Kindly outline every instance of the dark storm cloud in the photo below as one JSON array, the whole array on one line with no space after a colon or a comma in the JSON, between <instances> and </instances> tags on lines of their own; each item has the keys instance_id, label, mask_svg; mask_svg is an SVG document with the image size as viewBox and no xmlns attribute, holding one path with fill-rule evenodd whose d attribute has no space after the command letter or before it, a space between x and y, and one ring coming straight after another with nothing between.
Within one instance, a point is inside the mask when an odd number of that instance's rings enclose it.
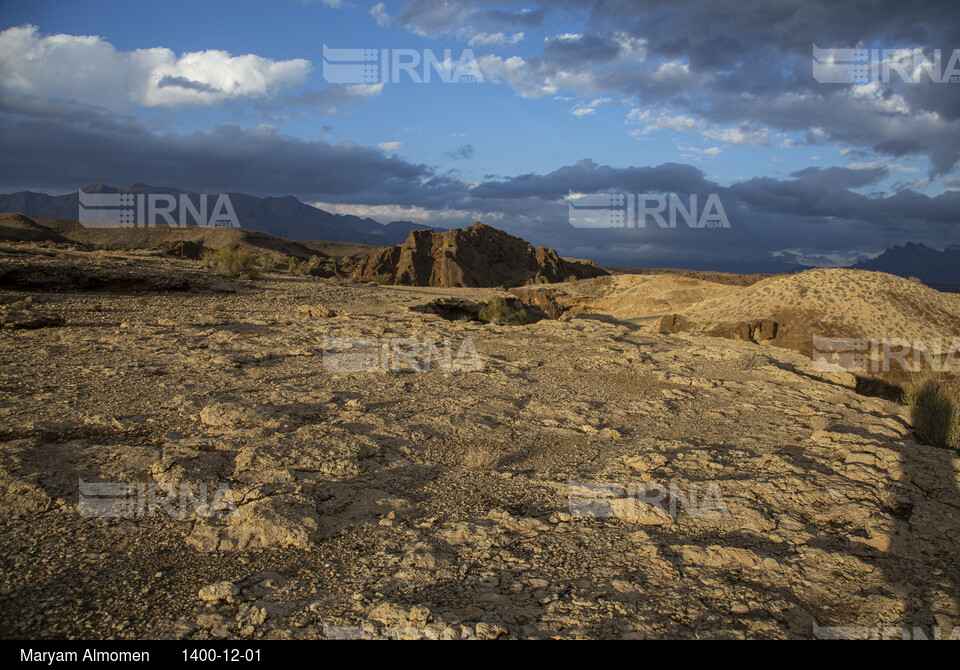
<instances>
[{"instance_id":1,"label":"dark storm cloud","mask_svg":"<svg viewBox=\"0 0 960 670\"><path fill-rule=\"evenodd\" d=\"M541 26L547 14L547 10L544 6L535 10L527 9L516 11L497 9L487 9L479 11L475 17L478 24L485 28L491 29L516 30L531 30Z\"/></svg>"},{"instance_id":2,"label":"dark storm cloud","mask_svg":"<svg viewBox=\"0 0 960 670\"><path fill-rule=\"evenodd\" d=\"M893 194L863 194L890 182L885 167L806 169L782 179L758 177L723 187L691 165L612 167L587 159L543 173L490 178L471 187L426 165L412 164L369 147L300 140L267 127L247 129L225 124L207 132L157 134L143 122L88 107L8 95L0 100L0 150L18 160L6 162L2 185L68 190L93 182L128 184L137 181L207 191L243 191L258 195L292 195L329 202L420 207L437 214L437 225L465 225L477 218L570 256L589 257L601 263L743 270L783 269L785 263L839 263L910 240L936 246L960 241L960 191L948 191L932 198L899 185ZM480 30L524 31L535 52L525 54L524 76L508 81L536 97L550 88L537 85L548 80L564 82L580 95L622 97L645 110L693 117L697 123L742 130L718 141L736 143L734 136L753 136L752 143L767 142L764 129L795 133L811 144L844 148L849 160L875 161L876 155L929 157L932 176L950 173L960 155L960 85L890 83L876 96L859 96L851 86L818 84L812 75L812 45L941 48L946 55L960 46L960 6L945 2L809 2L805 0L747 0L734 4L703 0L561 0L523 4L493 1L409 0L392 12L397 24L425 35L469 35ZM730 229L636 229L584 230L569 226L566 195L597 192L697 194L700 202L717 193L730 223ZM329 86L322 89L255 102L254 107L279 116L316 111L370 99L377 93L371 88ZM469 158L472 144L450 151L446 158ZM192 82L170 79L165 85L189 88ZM580 34L559 36L577 24Z\"/></svg>"},{"instance_id":3,"label":"dark storm cloud","mask_svg":"<svg viewBox=\"0 0 960 670\"><path fill-rule=\"evenodd\" d=\"M566 70L573 69L581 70L587 69L596 64L606 64L616 60L623 53L623 47L608 34L589 33L572 37L550 40L543 49L541 59L550 63L553 67Z\"/></svg>"},{"instance_id":4,"label":"dark storm cloud","mask_svg":"<svg viewBox=\"0 0 960 670\"><path fill-rule=\"evenodd\" d=\"M548 200L556 200L566 197L569 191L591 193L613 190L636 192L649 192L670 191L687 193L701 191L716 186L704 180L702 172L693 166L672 163L654 167L613 168L609 166L601 166L589 159L585 159L572 166L565 166L545 175L527 174L500 181L483 183L472 189L470 194L475 198L486 199L491 198L510 199L535 197Z\"/></svg>"},{"instance_id":5,"label":"dark storm cloud","mask_svg":"<svg viewBox=\"0 0 960 670\"><path fill-rule=\"evenodd\" d=\"M610 167L587 158L544 174L528 174L489 180L472 187L428 168L352 143L307 142L269 128L247 129L225 124L207 132L155 134L141 121L88 106L15 95L0 96L0 152L18 159L6 162L0 185L7 191L30 187L62 192L99 182L121 186L139 182L210 192L244 192L256 195L293 195L330 202L422 207L438 214L437 225L468 225L473 220L444 219L444 212L465 212L538 244L557 248L561 253L619 265L672 265L698 268L772 270L801 259L853 260L857 249L878 252L889 245L912 240L942 247L942 240L957 240L960 192L948 192L933 198L906 189L886 198L868 197L854 191L874 185L885 176L885 169L809 168L795 173L788 179L756 178L724 188L692 166L672 163L649 167ZM718 195L732 227L720 230L690 229L681 221L676 229L660 229L652 223L644 229L584 230L569 225L566 198L570 192L674 193L687 200L695 193L702 205L710 194ZM458 149L469 154L469 144Z\"/></svg>"},{"instance_id":6,"label":"dark storm cloud","mask_svg":"<svg viewBox=\"0 0 960 670\"><path fill-rule=\"evenodd\" d=\"M9 94L0 96L0 151L6 156L18 156L15 166L7 161L0 182L7 189L26 187L69 190L95 182L123 185L138 182L209 191L240 191L258 195L309 194L320 196L348 196L354 200L388 198L408 192L424 178L432 178L429 169L354 143L331 144L323 141L304 141L264 127L253 129L224 124L206 132L156 134L138 119L116 116L99 108Z\"/></svg>"},{"instance_id":7,"label":"dark storm cloud","mask_svg":"<svg viewBox=\"0 0 960 670\"><path fill-rule=\"evenodd\" d=\"M812 78L812 44L824 47L878 46L882 48L923 47L929 55L937 47L947 55L960 46L960 6L949 2L867 2L819 3L800 0L749 0L732 5L701 0L641 3L613 2L594 5L572 1L563 4L589 10L596 25L612 25L646 41L649 58L679 58L688 63L696 90L681 90L658 100L693 112L705 119L722 124L750 119L784 131L823 127L831 143L869 148L891 155L920 154L932 159L931 175L949 172L960 157L960 127L953 123L960 115L960 87L929 83L896 85L896 93L903 96L910 108L892 110L865 99L853 98L850 87L820 84ZM664 94L640 78L622 90L636 92L645 103ZM927 119L921 112L936 112L940 119Z\"/></svg>"},{"instance_id":8,"label":"dark storm cloud","mask_svg":"<svg viewBox=\"0 0 960 670\"><path fill-rule=\"evenodd\" d=\"M207 84L188 79L180 76L164 75L157 84L157 88L175 87L204 92L216 92L219 90Z\"/></svg>"},{"instance_id":9,"label":"dark storm cloud","mask_svg":"<svg viewBox=\"0 0 960 670\"><path fill-rule=\"evenodd\" d=\"M475 11L475 3L444 0L408 0L400 10L395 17L395 21L399 24L422 34L432 36L439 36L462 25L466 18Z\"/></svg>"},{"instance_id":10,"label":"dark storm cloud","mask_svg":"<svg viewBox=\"0 0 960 670\"><path fill-rule=\"evenodd\" d=\"M871 185L886 176L885 169L810 168L794 173L790 179L755 178L726 188L705 178L701 171L688 165L666 164L654 167L612 168L587 159L543 175L530 174L481 184L470 190L469 206L507 214L505 227L535 243L555 247L564 254L589 257L603 263L625 265L654 264L701 268L771 271L791 264L848 262L859 258L865 252L878 253L888 246L914 239L936 247L960 234L960 192L947 192L934 198L905 189L888 198L868 197L851 190ZM702 205L711 193L718 195L730 224L730 229L691 229L681 220L675 229L661 229L652 221L641 229L579 229L568 225L567 192L676 193L685 207L694 193Z\"/></svg>"},{"instance_id":11,"label":"dark storm cloud","mask_svg":"<svg viewBox=\"0 0 960 670\"><path fill-rule=\"evenodd\" d=\"M855 95L851 86L823 84L813 79L811 46L829 47L922 48L927 56L940 48L945 66L954 50L960 48L960 4L940 1L859 0L827 3L804 0L746 0L736 3L720 3L713 0L605 0L560 0L534 3L539 25L549 25L552 18L586 19L582 35L559 39L549 33L539 52L526 56L527 70L541 81L562 80L563 73L590 73L589 79L577 79L581 95L616 93L633 98L645 108L673 108L714 124L759 124L778 131L803 133L811 143L872 150L888 156L927 156L930 161L930 177L951 173L960 158L960 84L888 82L879 97ZM434 35L456 31L464 21L473 21L490 12L506 12L499 3L474 0L410 0L399 13L401 25ZM642 55L625 60L624 37L643 43ZM657 70L664 61L680 61L687 69ZM527 79L525 94L538 94Z\"/></svg>"}]
</instances>

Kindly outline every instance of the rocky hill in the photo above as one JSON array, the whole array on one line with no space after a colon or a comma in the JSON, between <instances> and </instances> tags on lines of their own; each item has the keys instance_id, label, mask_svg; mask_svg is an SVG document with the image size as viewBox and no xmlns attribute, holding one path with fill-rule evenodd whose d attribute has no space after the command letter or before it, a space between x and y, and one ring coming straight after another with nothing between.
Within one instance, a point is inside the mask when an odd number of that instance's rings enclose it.
<instances>
[{"instance_id":1,"label":"rocky hill","mask_svg":"<svg viewBox=\"0 0 960 670\"><path fill-rule=\"evenodd\" d=\"M960 295L939 292L920 283L885 273L843 269L815 269L798 274L770 278L743 289L689 306L680 313L698 326L694 329L703 332L738 323L767 319L779 323L780 337L791 335L809 348L812 333L842 337L922 339L931 342L937 339L947 342L960 335Z\"/></svg>"},{"instance_id":2,"label":"rocky hill","mask_svg":"<svg viewBox=\"0 0 960 670\"><path fill-rule=\"evenodd\" d=\"M413 231L403 244L385 249L368 257L359 270L359 278L401 285L448 287L518 286L528 283L549 283L565 281L570 278L587 278L607 275L606 271L591 262L561 258L554 250L544 247L535 248L524 240L477 221L472 227L437 233L431 230Z\"/></svg>"},{"instance_id":3,"label":"rocky hill","mask_svg":"<svg viewBox=\"0 0 960 670\"><path fill-rule=\"evenodd\" d=\"M18 213L0 213L0 242L43 242L47 243L92 245L96 247L121 248L133 250L167 251L179 255L182 246L185 257L198 258L203 249L240 249L256 254L303 259L348 256L359 258L378 251L381 247L346 242L302 240L298 241L275 237L261 232L225 227L190 226L183 228L171 228L167 226L111 228L86 228L75 220L28 217Z\"/></svg>"},{"instance_id":4,"label":"rocky hill","mask_svg":"<svg viewBox=\"0 0 960 670\"><path fill-rule=\"evenodd\" d=\"M909 377L905 367L891 358L906 346L906 360L912 367L923 360L925 351L933 355L939 345L945 355L960 333L960 295L942 292L915 281L885 273L834 268L809 270L798 274L772 276L742 287L672 274L656 275L618 275L579 282L510 289L513 296L538 307L553 319L589 316L650 325L667 332L692 332L790 349L812 357L818 338L858 338L850 346L868 346L869 351L859 367L873 376L899 385Z\"/></svg>"},{"instance_id":5,"label":"rocky hill","mask_svg":"<svg viewBox=\"0 0 960 670\"><path fill-rule=\"evenodd\" d=\"M19 213L2 213L0 217L0 240L15 242L32 242L45 241L61 243L66 243L71 241L51 228Z\"/></svg>"}]
</instances>

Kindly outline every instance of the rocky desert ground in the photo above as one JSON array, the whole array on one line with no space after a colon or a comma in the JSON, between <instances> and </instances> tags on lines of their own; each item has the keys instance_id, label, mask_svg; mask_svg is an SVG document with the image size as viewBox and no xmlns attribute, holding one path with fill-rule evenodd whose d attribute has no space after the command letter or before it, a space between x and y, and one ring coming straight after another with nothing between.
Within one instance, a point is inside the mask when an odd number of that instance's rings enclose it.
<instances>
[{"instance_id":1,"label":"rocky desert ground","mask_svg":"<svg viewBox=\"0 0 960 670\"><path fill-rule=\"evenodd\" d=\"M408 286L270 271L256 280L220 278L197 261L156 250L93 250L51 240L0 243L0 636L7 638L229 639L402 638L779 638L874 637L894 629L909 637L960 635L960 456L917 442L904 405L859 393L853 374L821 371L805 354L772 341L711 336L715 324L819 311L869 332L871 320L946 338L959 335L960 299L868 273L822 270L743 285L656 274L585 279L519 288ZM528 317L504 324L473 319L478 307L499 298L524 299ZM663 332L663 315L681 316L694 326ZM384 250L374 259L378 276L391 255Z\"/></svg>"}]
</instances>

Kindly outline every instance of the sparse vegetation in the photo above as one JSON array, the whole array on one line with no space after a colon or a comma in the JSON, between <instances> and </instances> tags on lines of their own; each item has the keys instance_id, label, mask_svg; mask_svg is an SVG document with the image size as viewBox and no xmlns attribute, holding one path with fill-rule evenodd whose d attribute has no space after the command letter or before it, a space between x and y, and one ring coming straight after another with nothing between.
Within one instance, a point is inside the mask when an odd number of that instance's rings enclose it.
<instances>
[{"instance_id":1,"label":"sparse vegetation","mask_svg":"<svg viewBox=\"0 0 960 670\"><path fill-rule=\"evenodd\" d=\"M383 285L392 284L394 280L392 274L388 273L381 273L376 275L373 279L374 282L379 285Z\"/></svg>"},{"instance_id":2,"label":"sparse vegetation","mask_svg":"<svg viewBox=\"0 0 960 670\"><path fill-rule=\"evenodd\" d=\"M734 361L735 367L740 370L751 370L759 368L769 364L771 360L766 357L755 352L748 352L743 354Z\"/></svg>"},{"instance_id":3,"label":"sparse vegetation","mask_svg":"<svg viewBox=\"0 0 960 670\"><path fill-rule=\"evenodd\" d=\"M97 244L83 243L88 249L99 251L129 251L132 249L127 246L112 244Z\"/></svg>"},{"instance_id":4,"label":"sparse vegetation","mask_svg":"<svg viewBox=\"0 0 960 670\"><path fill-rule=\"evenodd\" d=\"M832 429L834 425L833 420L829 417L821 415L813 417L810 421L810 426L812 430L816 432L825 431Z\"/></svg>"},{"instance_id":5,"label":"sparse vegetation","mask_svg":"<svg viewBox=\"0 0 960 670\"><path fill-rule=\"evenodd\" d=\"M314 274L316 270L327 267L326 266L328 259L315 255L305 262L306 266L304 274Z\"/></svg>"},{"instance_id":6,"label":"sparse vegetation","mask_svg":"<svg viewBox=\"0 0 960 670\"><path fill-rule=\"evenodd\" d=\"M319 262L318 267L322 267L339 279L344 278L345 275L348 275L357 267L358 261L352 257L347 256L340 258L326 258L321 260L317 256Z\"/></svg>"},{"instance_id":7,"label":"sparse vegetation","mask_svg":"<svg viewBox=\"0 0 960 670\"><path fill-rule=\"evenodd\" d=\"M281 262L281 267L285 266L286 271L293 273L301 274L305 273L304 270L306 263L302 260L295 257L286 257Z\"/></svg>"},{"instance_id":8,"label":"sparse vegetation","mask_svg":"<svg viewBox=\"0 0 960 670\"><path fill-rule=\"evenodd\" d=\"M944 448L956 448L960 439L960 417L957 412L960 405L960 390L956 381L950 381L946 376L927 370L914 378L904 395L904 403L910 406L910 413L915 432L918 438L929 445Z\"/></svg>"},{"instance_id":9,"label":"sparse vegetation","mask_svg":"<svg viewBox=\"0 0 960 670\"><path fill-rule=\"evenodd\" d=\"M259 279L262 275L261 267L262 259L254 254L238 249L205 250L201 259L205 266L213 269L222 276L234 278L245 277L252 280Z\"/></svg>"},{"instance_id":10,"label":"sparse vegetation","mask_svg":"<svg viewBox=\"0 0 960 670\"><path fill-rule=\"evenodd\" d=\"M483 306L478 313L478 318L485 323L491 323L501 325L522 325L526 319L526 311L521 309L517 310L512 309L508 303L504 298L495 298Z\"/></svg>"},{"instance_id":11,"label":"sparse vegetation","mask_svg":"<svg viewBox=\"0 0 960 670\"><path fill-rule=\"evenodd\" d=\"M325 276L332 276L338 279L350 278L349 276L358 264L357 260L351 257L335 258L315 255L306 260L292 258L287 260L287 271L304 275Z\"/></svg>"},{"instance_id":12,"label":"sparse vegetation","mask_svg":"<svg viewBox=\"0 0 960 670\"><path fill-rule=\"evenodd\" d=\"M316 270L327 266L327 259L315 255L308 259L301 259L294 257L285 257L274 264L274 269L278 269L295 274L306 275L310 275L314 274Z\"/></svg>"},{"instance_id":13,"label":"sparse vegetation","mask_svg":"<svg viewBox=\"0 0 960 670\"><path fill-rule=\"evenodd\" d=\"M464 454L463 465L469 469L478 470L488 470L496 468L500 460L500 455L486 445L471 444L466 449Z\"/></svg>"}]
</instances>

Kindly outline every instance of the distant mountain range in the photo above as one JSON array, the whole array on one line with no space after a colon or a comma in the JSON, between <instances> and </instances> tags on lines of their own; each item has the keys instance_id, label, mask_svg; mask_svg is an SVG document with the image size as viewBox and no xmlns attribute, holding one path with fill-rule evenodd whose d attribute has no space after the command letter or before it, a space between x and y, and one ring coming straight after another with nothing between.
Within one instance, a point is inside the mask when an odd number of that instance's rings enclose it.
<instances>
[{"instance_id":1,"label":"distant mountain range","mask_svg":"<svg viewBox=\"0 0 960 670\"><path fill-rule=\"evenodd\" d=\"M849 267L856 269L879 271L904 277L917 277L925 284L935 288L957 291L960 287L960 245L950 245L941 251L916 243L908 243L903 246L893 246L875 258L859 262Z\"/></svg>"},{"instance_id":2,"label":"distant mountain range","mask_svg":"<svg viewBox=\"0 0 960 670\"><path fill-rule=\"evenodd\" d=\"M228 193L229 199L241 228L293 240L319 240L358 243L377 246L391 246L403 243L411 231L431 228L408 221L395 221L384 225L372 219L348 215L334 214L301 202L292 196L260 198L240 193ZM27 191L0 195L0 212L18 212L30 217L77 220L80 205L78 192L55 196ZM178 198L182 195L189 196L195 206L199 206L200 194L177 189L136 184L129 188L117 188L98 184L82 189L87 194L166 194ZM179 207L170 214L179 224ZM217 197L210 195L209 208L214 208ZM439 232L446 229L433 228Z\"/></svg>"},{"instance_id":3,"label":"distant mountain range","mask_svg":"<svg viewBox=\"0 0 960 670\"><path fill-rule=\"evenodd\" d=\"M229 199L241 228L291 240L346 242L378 246L403 245L412 230L423 230L431 227L407 221L398 221L382 224L372 219L331 213L304 203L292 196L260 198L242 193L228 193ZM878 256L849 266L854 269L874 270L905 277L917 277L924 283L937 289L960 292L960 245L951 245L941 251L916 243L908 243L903 246L893 246ZM78 192L55 196L27 191L0 195L0 212L21 213L29 217L74 220L78 218L80 204ZM129 188L118 188L97 184L82 189L87 194L166 194L178 198L184 194L197 206L200 201L198 193L177 189L136 184ZM209 207L214 208L216 196L208 197ZM179 222L179 207L170 214ZM808 267L795 267L789 271L802 271ZM783 272L781 268L771 268L769 272ZM444 228L432 228L439 233Z\"/></svg>"}]
</instances>

